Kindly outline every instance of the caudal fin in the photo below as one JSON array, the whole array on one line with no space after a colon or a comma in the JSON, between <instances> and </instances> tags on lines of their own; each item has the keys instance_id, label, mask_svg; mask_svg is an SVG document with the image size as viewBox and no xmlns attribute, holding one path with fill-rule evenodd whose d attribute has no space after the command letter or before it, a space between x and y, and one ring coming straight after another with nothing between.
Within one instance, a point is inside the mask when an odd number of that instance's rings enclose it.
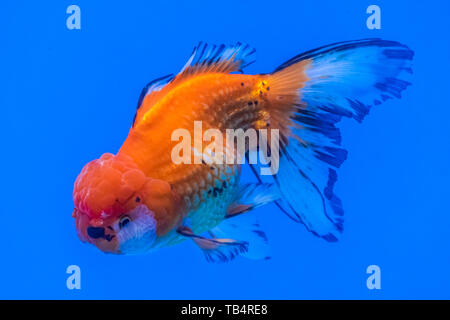
<instances>
[{"instance_id":1,"label":"caudal fin","mask_svg":"<svg viewBox=\"0 0 450 320\"><path fill-rule=\"evenodd\" d=\"M295 220L301 221L311 232L330 241L336 241L338 235L343 229L343 211L340 199L332 191L337 178L336 168L340 167L347 155L347 151L340 147L341 137L336 124L343 117L349 117L361 122L372 107L392 98L400 98L402 92L410 83L405 80L408 75L412 73L411 63L414 53L407 47L397 42L378 39L365 39L338 43L322 47L299 55L278 67L270 76L268 83L270 90L268 97L270 101L271 126L273 121L281 130L279 169L274 178L280 190L283 200L277 202L278 206Z\"/></svg>"}]
</instances>

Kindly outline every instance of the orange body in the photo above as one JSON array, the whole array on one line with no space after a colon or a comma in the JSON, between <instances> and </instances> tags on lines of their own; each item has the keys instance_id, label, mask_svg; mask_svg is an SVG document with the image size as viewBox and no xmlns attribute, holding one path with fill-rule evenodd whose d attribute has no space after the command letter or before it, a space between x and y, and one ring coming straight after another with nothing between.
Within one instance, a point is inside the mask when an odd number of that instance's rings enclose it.
<instances>
[{"instance_id":1,"label":"orange body","mask_svg":"<svg viewBox=\"0 0 450 320\"><path fill-rule=\"evenodd\" d=\"M201 65L185 69L160 90L153 90L146 95L137 111L134 123L127 138L116 156L106 154L86 166L78 178L74 190L75 214L80 238L91 240L85 230L87 225L110 229L127 213L143 203L149 209L157 222L156 235L161 237L176 229L187 216L200 208L203 213L195 215L192 228L197 232L204 232L220 223L233 199L239 176L239 164L175 164L172 158L172 151L177 142L172 140L172 133L178 129L186 129L195 138L194 121L202 121L202 130L218 129L225 135L226 129L275 128L289 135L288 127L292 125L287 114L293 111L293 104L299 101L298 90L302 83L302 74L308 62L298 64L288 72L281 71L276 75L257 75L229 74L240 66L231 58L207 67ZM100 235L102 244L96 243L104 251L117 251L103 248L115 247L115 239L104 241L108 234ZM220 198L210 192L214 189L221 191ZM222 194L226 185L227 191Z\"/></svg>"},{"instance_id":2,"label":"orange body","mask_svg":"<svg viewBox=\"0 0 450 320\"><path fill-rule=\"evenodd\" d=\"M336 241L343 228L343 211L341 201L332 191L337 178L336 170L346 158L348 152L340 145L341 137L337 124L343 116L361 121L371 108L390 98L397 97L410 83L402 79L402 74L411 72L410 62L414 52L398 42L378 39L364 39L331 44L297 55L276 68L272 73L255 75L236 74L251 63L251 57L255 50L239 43L231 46L198 44L178 75L159 78L147 84L140 96L135 120L127 138L116 155L106 154L86 164L76 180L73 193L75 221L79 237L106 252L126 254L143 253L190 238L201 248L209 261L224 261L253 250L246 240L256 235L264 242L264 233L254 229L257 223L240 227L226 222L235 216L272 202L294 221L301 222L313 233L329 241ZM242 159L244 155L254 156L257 147L261 147L259 157L262 167L270 162L270 167L260 169L261 175L273 175L273 183L266 183L257 175L258 183L239 183L241 161L229 161L229 157Z\"/></svg>"},{"instance_id":3,"label":"orange body","mask_svg":"<svg viewBox=\"0 0 450 320\"><path fill-rule=\"evenodd\" d=\"M177 142L171 141L172 132L179 128L188 129L194 137L194 121L202 120L204 131L210 128L216 128L225 132L225 129L267 128L271 125L276 128L282 127L283 123L277 123L277 118L267 112L271 105L275 105L283 111L283 104L291 108L292 102L298 99L298 76L291 97L284 93L283 100L276 100L279 96L281 87L268 75L248 75L217 73L201 73L197 75L177 78L161 90L147 95L138 111L135 122L118 154L130 156L145 175L168 182L179 196L191 204L195 203L194 198L199 197L201 202L205 190L209 189L222 170L211 170L210 166L202 164L180 165L174 164L171 158L171 150ZM189 211L196 209L195 205L185 209ZM179 219L173 217L172 227ZM286 118L284 114L282 119Z\"/></svg>"},{"instance_id":4,"label":"orange body","mask_svg":"<svg viewBox=\"0 0 450 320\"><path fill-rule=\"evenodd\" d=\"M267 76L234 75L219 73L203 74L184 80L175 81L160 91L147 96L138 112L135 123L118 154L131 157L144 174L150 177L167 181L178 194L189 203L194 203L194 197L202 198L203 191L208 189L215 181L221 170L211 170L211 166L202 164L180 165L174 164L171 158L171 151L176 142L171 140L172 132L179 128L188 129L194 137L194 121L202 120L203 124L203 130L214 128L222 129L231 128L246 128L257 125L266 127L268 119L264 110L267 104L267 96L270 91L270 86L267 82ZM196 210L192 206L185 211ZM177 218L173 216L173 223L177 222Z\"/></svg>"}]
</instances>

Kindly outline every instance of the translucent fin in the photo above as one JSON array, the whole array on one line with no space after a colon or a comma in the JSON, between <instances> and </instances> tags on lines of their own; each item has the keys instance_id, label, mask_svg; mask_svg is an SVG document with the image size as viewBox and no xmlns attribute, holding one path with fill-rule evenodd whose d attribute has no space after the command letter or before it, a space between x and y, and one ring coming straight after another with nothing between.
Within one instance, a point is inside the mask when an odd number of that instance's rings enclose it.
<instances>
[{"instance_id":1,"label":"translucent fin","mask_svg":"<svg viewBox=\"0 0 450 320\"><path fill-rule=\"evenodd\" d=\"M305 71L308 80L301 85L301 102L307 105L307 109L322 113L329 113L333 115L351 117L360 122L369 111L371 106L376 105L388 99L401 97L401 93L410 83L405 79L412 73L411 62L415 53L404 45L394 41L388 41L380 39L365 39L361 40L342 42L326 46L300 54L277 68L274 73L280 72L299 63L303 64L305 60L310 61Z\"/></svg>"},{"instance_id":2,"label":"translucent fin","mask_svg":"<svg viewBox=\"0 0 450 320\"><path fill-rule=\"evenodd\" d=\"M239 43L235 45L227 46L223 44L219 45L210 45L200 42L194 49L192 54L185 65L177 76L177 79L186 77L194 74L210 72L228 73L238 71L242 71L242 69L254 62L253 55L256 50L247 45Z\"/></svg>"},{"instance_id":3,"label":"translucent fin","mask_svg":"<svg viewBox=\"0 0 450 320\"><path fill-rule=\"evenodd\" d=\"M280 196L277 187L272 183L250 183L246 184L242 184L236 193L234 205L233 203L228 210L227 218L229 217L244 213L263 205L273 202L280 198Z\"/></svg>"},{"instance_id":4,"label":"translucent fin","mask_svg":"<svg viewBox=\"0 0 450 320\"><path fill-rule=\"evenodd\" d=\"M409 84L407 78L411 72L412 51L398 42L375 39L365 39L334 44L301 54L288 61L274 71L272 80L276 85L276 93L269 97L272 103L268 112L278 120L281 131L279 170L274 177L283 199L276 203L294 220L299 220L313 233L329 241L336 241L343 228L343 211L341 201L332 190L337 178L336 168L340 167L347 155L347 151L340 147L341 137L336 124L344 116L361 121L369 111L371 107L391 98L400 98L402 92ZM292 94L296 80L298 96ZM289 130L283 130L287 120Z\"/></svg>"},{"instance_id":5,"label":"translucent fin","mask_svg":"<svg viewBox=\"0 0 450 320\"><path fill-rule=\"evenodd\" d=\"M253 56L255 52L255 49L240 43L228 46L224 45L210 45L200 42L194 49L186 64L176 76L168 75L154 80L145 86L142 91L138 100L137 109L133 122L133 127L139 123L143 116L162 95L175 86L195 75L203 73L229 73L237 71L242 72L243 68L254 62ZM145 107L142 107L145 99L146 100ZM162 90L165 86L167 90Z\"/></svg>"},{"instance_id":6,"label":"translucent fin","mask_svg":"<svg viewBox=\"0 0 450 320\"><path fill-rule=\"evenodd\" d=\"M133 126L132 124L133 128L138 118L138 114L145 98L153 93L158 92L171 81L173 80L174 76L171 74L155 79L150 82L143 88L139 97L136 109L136 112L133 121Z\"/></svg>"},{"instance_id":7,"label":"translucent fin","mask_svg":"<svg viewBox=\"0 0 450 320\"><path fill-rule=\"evenodd\" d=\"M245 240L248 244L248 248L247 252L242 253L241 256L251 259L270 259L270 248L267 237L264 231L262 231L261 226L256 217L256 212L251 212L224 220L221 224L210 231L217 237L231 237L231 238L243 241Z\"/></svg>"},{"instance_id":8,"label":"translucent fin","mask_svg":"<svg viewBox=\"0 0 450 320\"><path fill-rule=\"evenodd\" d=\"M220 239L218 238L207 238L199 235L195 235L190 228L183 226L176 231L183 236L191 238L198 246L204 252L207 262L226 262L230 261L240 254L247 252L248 248L248 242L244 241L239 241L231 239L225 238Z\"/></svg>"}]
</instances>

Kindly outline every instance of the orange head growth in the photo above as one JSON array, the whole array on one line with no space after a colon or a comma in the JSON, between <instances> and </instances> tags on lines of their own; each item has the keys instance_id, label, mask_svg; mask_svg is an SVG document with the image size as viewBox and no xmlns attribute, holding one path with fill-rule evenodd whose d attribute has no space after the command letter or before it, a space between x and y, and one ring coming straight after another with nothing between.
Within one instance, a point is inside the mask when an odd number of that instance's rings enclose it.
<instances>
[{"instance_id":1,"label":"orange head growth","mask_svg":"<svg viewBox=\"0 0 450 320\"><path fill-rule=\"evenodd\" d=\"M74 187L73 198L75 206L74 215L78 235L82 241L86 241L95 245L104 252L117 253L137 253L149 250L157 237L163 235L179 222L180 213L182 209L182 203L179 198L172 190L170 184L164 181L147 177L138 167L131 158L125 155L114 155L106 153L96 160L92 161L85 166L77 178Z\"/></svg>"}]
</instances>

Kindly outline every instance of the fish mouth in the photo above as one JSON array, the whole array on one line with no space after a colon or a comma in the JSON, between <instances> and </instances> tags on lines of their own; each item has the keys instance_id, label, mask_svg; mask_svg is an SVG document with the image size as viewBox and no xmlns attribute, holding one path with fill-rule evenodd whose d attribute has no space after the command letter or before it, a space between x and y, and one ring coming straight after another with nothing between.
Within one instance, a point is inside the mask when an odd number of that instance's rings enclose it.
<instances>
[{"instance_id":1,"label":"fish mouth","mask_svg":"<svg viewBox=\"0 0 450 320\"><path fill-rule=\"evenodd\" d=\"M76 211L74 215L76 228L79 239L83 242L91 244L95 246L103 252L108 253L121 254L116 234L114 229L109 226L105 227L96 223L91 224L91 219L86 215Z\"/></svg>"},{"instance_id":2,"label":"fish mouth","mask_svg":"<svg viewBox=\"0 0 450 320\"><path fill-rule=\"evenodd\" d=\"M123 254L131 255L146 253L151 250L157 237L156 228L157 230L157 222L155 218L154 212L149 209L144 204L140 204L132 210L122 215L118 218L105 224L91 224L87 216L77 214L75 218L78 236L83 242L87 242L95 246L104 253ZM125 224L123 220L125 216L127 219Z\"/></svg>"},{"instance_id":3,"label":"fish mouth","mask_svg":"<svg viewBox=\"0 0 450 320\"><path fill-rule=\"evenodd\" d=\"M89 226L87 229L87 233L90 238L95 239L104 239L108 241L110 241L115 238L115 235L113 235L105 233L105 228L103 227L95 227Z\"/></svg>"},{"instance_id":4,"label":"fish mouth","mask_svg":"<svg viewBox=\"0 0 450 320\"><path fill-rule=\"evenodd\" d=\"M86 232L90 239L91 240L87 241L94 245L103 252L106 253L121 254L120 249L119 243L118 243L116 235L112 234L106 232L104 227L100 227L88 226Z\"/></svg>"}]
</instances>

